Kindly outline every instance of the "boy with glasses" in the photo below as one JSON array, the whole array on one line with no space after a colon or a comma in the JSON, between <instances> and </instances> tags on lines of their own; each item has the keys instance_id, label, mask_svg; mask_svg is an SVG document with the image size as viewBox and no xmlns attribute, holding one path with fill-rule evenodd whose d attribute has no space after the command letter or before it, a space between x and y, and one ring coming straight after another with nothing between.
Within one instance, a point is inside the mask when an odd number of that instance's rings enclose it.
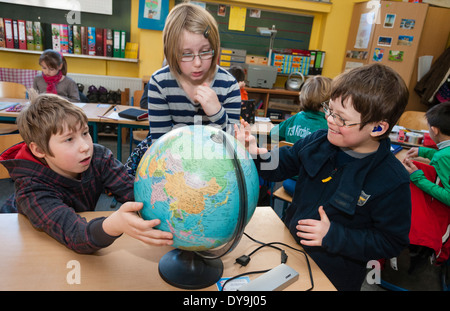
<instances>
[{"instance_id":1,"label":"boy with glasses","mask_svg":"<svg viewBox=\"0 0 450 311\"><path fill-rule=\"evenodd\" d=\"M395 71L385 65L373 64L353 69L342 74L333 80L330 101L323 104L328 124L328 130L320 130L296 142L293 146L276 149L268 153L266 149L258 148L247 123L241 121L241 129L235 128L236 138L245 144L250 153L259 155L255 161L258 166L279 156L278 166L272 170L259 170L261 178L272 181L280 181L298 174L294 196L283 220L291 233L320 267L338 290L359 290L366 274L366 263L371 260L395 257L409 244L410 214L411 205L409 183L409 177L403 166L390 151L389 133L406 107L408 99L408 90L403 80Z\"/></svg>"},{"instance_id":2,"label":"boy with glasses","mask_svg":"<svg viewBox=\"0 0 450 311\"><path fill-rule=\"evenodd\" d=\"M239 86L235 79L229 72L217 65L217 61L220 53L220 39L217 23L209 12L197 5L189 3L182 3L175 6L168 15L163 33L164 53L168 66L164 67L153 74L149 82L148 101L149 121L150 127L149 136L139 144L126 163L129 173L133 175L142 156L150 144L172 129L182 126L195 124L216 126L225 131L232 131L234 127L230 125L239 123L241 104L241 99Z\"/></svg>"}]
</instances>

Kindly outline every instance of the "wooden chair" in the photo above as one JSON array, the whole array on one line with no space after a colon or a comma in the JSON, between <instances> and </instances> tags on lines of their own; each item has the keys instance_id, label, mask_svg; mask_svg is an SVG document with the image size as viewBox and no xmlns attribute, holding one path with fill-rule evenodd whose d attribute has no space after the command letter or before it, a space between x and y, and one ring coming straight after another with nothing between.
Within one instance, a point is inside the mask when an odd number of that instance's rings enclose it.
<instances>
[{"instance_id":1,"label":"wooden chair","mask_svg":"<svg viewBox=\"0 0 450 311\"><path fill-rule=\"evenodd\" d=\"M12 146L23 141L23 140L20 134L6 134L4 135L0 135L0 154L7 149ZM3 179L10 178L9 173L3 165L0 165L0 179Z\"/></svg>"},{"instance_id":2,"label":"wooden chair","mask_svg":"<svg viewBox=\"0 0 450 311\"><path fill-rule=\"evenodd\" d=\"M398 125L402 126L409 129L420 130L428 130L428 124L425 116L425 112L419 111L405 111L400 118L398 122Z\"/></svg>"},{"instance_id":3,"label":"wooden chair","mask_svg":"<svg viewBox=\"0 0 450 311\"><path fill-rule=\"evenodd\" d=\"M283 220L285 212L285 211L288 206L288 204L292 203L292 196L286 192L286 191L282 185L281 187L280 187L276 190L272 192L272 207L275 207L274 202L275 204L275 199L279 199L279 200L283 201L283 208L281 217ZM284 141L280 141L278 144L279 147L287 146L291 146L294 144L289 142Z\"/></svg>"},{"instance_id":4,"label":"wooden chair","mask_svg":"<svg viewBox=\"0 0 450 311\"><path fill-rule=\"evenodd\" d=\"M27 91L25 85L19 83L0 81L0 98L12 98L25 99Z\"/></svg>"},{"instance_id":5,"label":"wooden chair","mask_svg":"<svg viewBox=\"0 0 450 311\"><path fill-rule=\"evenodd\" d=\"M19 83L0 81L0 98L12 98L23 99L27 98L27 91L25 85ZM17 125L9 123L0 123L0 134L9 133L13 133L11 132L17 131Z\"/></svg>"}]
</instances>

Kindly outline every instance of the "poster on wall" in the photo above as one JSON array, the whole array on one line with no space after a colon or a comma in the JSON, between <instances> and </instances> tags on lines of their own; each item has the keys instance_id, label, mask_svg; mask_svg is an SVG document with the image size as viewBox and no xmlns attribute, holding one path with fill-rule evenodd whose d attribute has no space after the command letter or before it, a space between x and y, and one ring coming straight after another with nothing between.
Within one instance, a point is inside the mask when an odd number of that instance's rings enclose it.
<instances>
[{"instance_id":1,"label":"poster on wall","mask_svg":"<svg viewBox=\"0 0 450 311\"><path fill-rule=\"evenodd\" d=\"M370 13L365 13L361 14L359 26L357 33L355 44L354 48L359 49L367 49L368 47L369 42L373 24L374 24L374 20L375 14L374 12L368 12Z\"/></svg>"},{"instance_id":2,"label":"poster on wall","mask_svg":"<svg viewBox=\"0 0 450 311\"><path fill-rule=\"evenodd\" d=\"M167 17L169 10L169 0L139 0L139 8L138 27L142 29L160 30L164 30L165 21Z\"/></svg>"}]
</instances>

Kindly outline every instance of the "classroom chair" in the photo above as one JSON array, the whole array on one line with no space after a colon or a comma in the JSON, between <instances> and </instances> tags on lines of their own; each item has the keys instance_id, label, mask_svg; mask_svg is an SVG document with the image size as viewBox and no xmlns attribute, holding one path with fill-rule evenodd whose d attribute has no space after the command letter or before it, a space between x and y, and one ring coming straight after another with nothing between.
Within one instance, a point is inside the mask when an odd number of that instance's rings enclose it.
<instances>
[{"instance_id":1,"label":"classroom chair","mask_svg":"<svg viewBox=\"0 0 450 311\"><path fill-rule=\"evenodd\" d=\"M27 91L25 85L19 83L11 82L0 81L0 98L14 98L23 99L27 98Z\"/></svg>"},{"instance_id":2,"label":"classroom chair","mask_svg":"<svg viewBox=\"0 0 450 311\"><path fill-rule=\"evenodd\" d=\"M140 129L136 130L130 130L130 154L132 153L133 149L133 143L137 144L146 138L148 134L148 130ZM139 104L141 99L144 92L144 90L136 90L133 95L132 98L132 106L135 106L139 107Z\"/></svg>"},{"instance_id":3,"label":"classroom chair","mask_svg":"<svg viewBox=\"0 0 450 311\"><path fill-rule=\"evenodd\" d=\"M23 141L23 140L20 134L7 134L3 135L0 135L0 154L7 149L12 146ZM0 179L5 179L10 178L9 172L6 169L3 165L0 165Z\"/></svg>"},{"instance_id":4,"label":"classroom chair","mask_svg":"<svg viewBox=\"0 0 450 311\"><path fill-rule=\"evenodd\" d=\"M18 83L12 82L0 81L0 98L12 98L23 99L27 98L27 90L25 85ZM17 130L17 125L9 123L0 123L0 134L11 133Z\"/></svg>"},{"instance_id":5,"label":"classroom chair","mask_svg":"<svg viewBox=\"0 0 450 311\"><path fill-rule=\"evenodd\" d=\"M286 191L282 185L281 187L274 191L271 191L272 195L272 206L274 209L275 205L275 199L280 199L283 203L283 207L281 215L282 220L284 218L285 212L288 206L292 201L292 196L287 192ZM291 146L294 144L285 141L281 141L277 144L279 148L285 146Z\"/></svg>"},{"instance_id":6,"label":"classroom chair","mask_svg":"<svg viewBox=\"0 0 450 311\"><path fill-rule=\"evenodd\" d=\"M425 116L425 112L419 111L405 111L401 116L398 122L398 125L402 126L409 129L420 130L428 130L428 124Z\"/></svg>"}]
</instances>

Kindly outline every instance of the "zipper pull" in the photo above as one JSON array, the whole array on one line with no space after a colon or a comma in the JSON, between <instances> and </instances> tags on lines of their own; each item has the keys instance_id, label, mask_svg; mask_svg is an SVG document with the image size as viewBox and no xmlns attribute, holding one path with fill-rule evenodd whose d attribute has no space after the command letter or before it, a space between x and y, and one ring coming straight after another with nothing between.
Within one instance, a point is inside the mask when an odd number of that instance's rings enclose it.
<instances>
[{"instance_id":1,"label":"zipper pull","mask_svg":"<svg viewBox=\"0 0 450 311\"><path fill-rule=\"evenodd\" d=\"M326 178L321 180L323 182L321 183L326 183L330 181L333 177L334 174L336 173L337 169L336 167L331 173L329 177Z\"/></svg>"}]
</instances>

